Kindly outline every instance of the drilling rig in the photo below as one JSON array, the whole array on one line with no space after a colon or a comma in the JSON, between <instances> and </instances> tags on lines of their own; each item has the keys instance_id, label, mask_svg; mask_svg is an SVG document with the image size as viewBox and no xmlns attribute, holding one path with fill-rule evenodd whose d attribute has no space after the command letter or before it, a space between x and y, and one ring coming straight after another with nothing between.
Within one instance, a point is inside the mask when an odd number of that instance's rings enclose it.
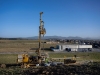
<instances>
[{"instance_id":1,"label":"drilling rig","mask_svg":"<svg viewBox=\"0 0 100 75\"><path fill-rule=\"evenodd\" d=\"M41 54L41 39L43 35L43 38L46 33L46 29L44 27L44 21L42 21L42 16L43 12L40 12L40 20L39 33L39 41L38 39L39 44L39 48L35 51L37 55L38 56L31 56L27 54L29 53L23 54L19 54L18 57L18 63L19 63L23 64L21 65L25 67L28 66L35 64L39 64L43 63L43 59L47 58L48 54L47 53Z\"/></svg>"},{"instance_id":2,"label":"drilling rig","mask_svg":"<svg viewBox=\"0 0 100 75\"><path fill-rule=\"evenodd\" d=\"M40 12L40 20L39 33L39 48L40 49L36 50L36 54L38 55L38 63L40 64L41 63L41 59L45 58L46 57L42 57L41 52L41 38L43 35L43 38L46 33L46 29L44 27L44 21L42 21L42 16L43 12Z\"/></svg>"},{"instance_id":3,"label":"drilling rig","mask_svg":"<svg viewBox=\"0 0 100 75\"><path fill-rule=\"evenodd\" d=\"M39 48L40 49L36 50L37 55L40 57L41 57L41 37L43 34L43 37L46 33L46 31L44 27L44 21L42 21L42 16L43 12L40 12L40 20L39 33Z\"/></svg>"}]
</instances>

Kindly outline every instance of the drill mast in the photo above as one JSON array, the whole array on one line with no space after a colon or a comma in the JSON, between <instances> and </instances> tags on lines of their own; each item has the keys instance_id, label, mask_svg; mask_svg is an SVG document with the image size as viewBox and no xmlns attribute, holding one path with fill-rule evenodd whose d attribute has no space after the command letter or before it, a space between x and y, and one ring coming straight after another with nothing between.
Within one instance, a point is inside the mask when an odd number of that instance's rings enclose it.
<instances>
[{"instance_id":1,"label":"drill mast","mask_svg":"<svg viewBox=\"0 0 100 75\"><path fill-rule=\"evenodd\" d=\"M44 21L42 21L42 16L43 12L40 12L40 20L39 33L39 43L38 56L42 57L41 56L41 37L43 34L43 37L46 33L46 31L44 27Z\"/></svg>"}]
</instances>

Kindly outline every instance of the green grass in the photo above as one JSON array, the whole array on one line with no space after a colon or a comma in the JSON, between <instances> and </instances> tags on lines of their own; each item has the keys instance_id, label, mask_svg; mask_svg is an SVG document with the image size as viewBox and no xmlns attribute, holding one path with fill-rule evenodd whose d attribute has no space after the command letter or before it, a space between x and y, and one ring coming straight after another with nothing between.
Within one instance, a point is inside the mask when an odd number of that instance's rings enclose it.
<instances>
[{"instance_id":1,"label":"green grass","mask_svg":"<svg viewBox=\"0 0 100 75\"><path fill-rule=\"evenodd\" d=\"M90 52L92 53L82 52L77 52L75 53L51 53L49 54L50 58L62 58L67 57L65 58L69 57L73 57L75 55L78 57L80 57L79 60L87 60L100 61L100 53L94 52L96 53Z\"/></svg>"},{"instance_id":2,"label":"green grass","mask_svg":"<svg viewBox=\"0 0 100 75\"><path fill-rule=\"evenodd\" d=\"M95 51L95 53L91 52L92 53L81 52L77 52L75 53L49 53L49 57L52 58L64 58L64 57L68 58L69 57L74 57L72 56L77 55L77 57L81 57L77 60L84 61L82 60L87 60L100 61L100 53L96 53ZM17 54L0 54L0 64L12 64L17 63ZM35 55L37 54L32 54Z\"/></svg>"},{"instance_id":3,"label":"green grass","mask_svg":"<svg viewBox=\"0 0 100 75\"><path fill-rule=\"evenodd\" d=\"M100 62L100 53L90 53L90 59L99 60Z\"/></svg>"},{"instance_id":4,"label":"green grass","mask_svg":"<svg viewBox=\"0 0 100 75\"><path fill-rule=\"evenodd\" d=\"M17 54L0 54L0 64L15 64L17 61Z\"/></svg>"}]
</instances>

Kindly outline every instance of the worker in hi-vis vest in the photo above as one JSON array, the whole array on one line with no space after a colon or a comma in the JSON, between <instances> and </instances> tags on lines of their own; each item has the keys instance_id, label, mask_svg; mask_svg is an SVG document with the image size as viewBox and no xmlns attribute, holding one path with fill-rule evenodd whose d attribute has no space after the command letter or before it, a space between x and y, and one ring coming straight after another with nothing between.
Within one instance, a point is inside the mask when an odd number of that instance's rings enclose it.
<instances>
[{"instance_id":1,"label":"worker in hi-vis vest","mask_svg":"<svg viewBox=\"0 0 100 75\"><path fill-rule=\"evenodd\" d=\"M45 60L45 63L48 63L48 58L46 56Z\"/></svg>"}]
</instances>

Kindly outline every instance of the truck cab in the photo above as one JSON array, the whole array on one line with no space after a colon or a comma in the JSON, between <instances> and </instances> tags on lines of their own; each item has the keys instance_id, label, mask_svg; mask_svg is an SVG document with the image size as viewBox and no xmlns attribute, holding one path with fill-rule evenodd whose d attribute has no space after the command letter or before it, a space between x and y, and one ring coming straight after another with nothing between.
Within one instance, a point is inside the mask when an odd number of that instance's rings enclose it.
<instances>
[{"instance_id":1,"label":"truck cab","mask_svg":"<svg viewBox=\"0 0 100 75\"><path fill-rule=\"evenodd\" d=\"M61 51L61 45L57 45L56 48L52 47L49 48L53 51Z\"/></svg>"}]
</instances>

